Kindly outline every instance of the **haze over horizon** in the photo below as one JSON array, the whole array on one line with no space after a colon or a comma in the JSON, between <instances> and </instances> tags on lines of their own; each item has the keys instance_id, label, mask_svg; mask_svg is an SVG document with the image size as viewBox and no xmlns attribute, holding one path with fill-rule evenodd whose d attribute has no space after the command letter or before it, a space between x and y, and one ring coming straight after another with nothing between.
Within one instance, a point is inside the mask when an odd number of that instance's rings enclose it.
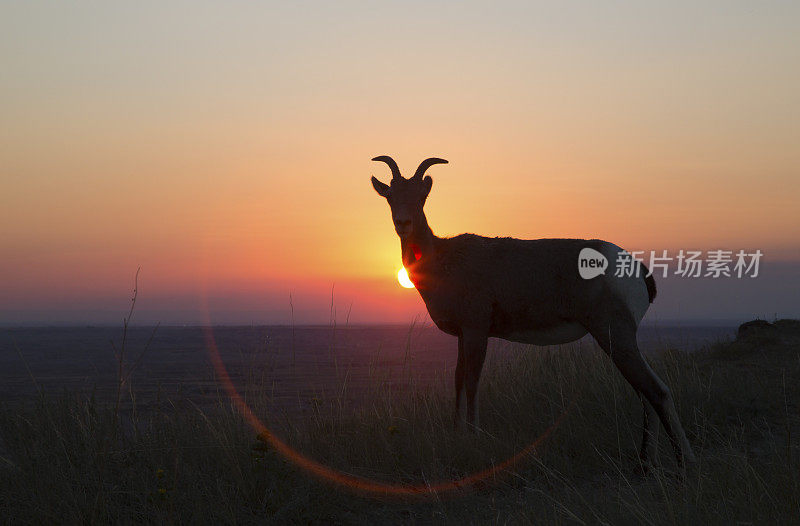
<instances>
[{"instance_id":1,"label":"haze over horizon","mask_svg":"<svg viewBox=\"0 0 800 526\"><path fill-rule=\"evenodd\" d=\"M433 231L442 237L468 232L491 236L603 238L629 250L762 250L759 278L657 278L659 294L646 320L744 320L756 317L800 317L800 66L800 4L790 2L648 3L530 5L526 2L381 4L352 2L314 5L237 4L235 8L205 2L66 4L47 2L0 5L0 56L4 65L0 87L0 166L4 183L0 201L0 325L118 323L127 312L135 271L141 265L137 323L329 323L333 288L337 323L404 322L426 312L417 292L399 287L400 250L386 203L371 189L371 174L388 183L387 167L369 160L376 155L392 155L406 176L426 157L439 156L451 162L428 170L435 183L425 210Z\"/></svg>"}]
</instances>

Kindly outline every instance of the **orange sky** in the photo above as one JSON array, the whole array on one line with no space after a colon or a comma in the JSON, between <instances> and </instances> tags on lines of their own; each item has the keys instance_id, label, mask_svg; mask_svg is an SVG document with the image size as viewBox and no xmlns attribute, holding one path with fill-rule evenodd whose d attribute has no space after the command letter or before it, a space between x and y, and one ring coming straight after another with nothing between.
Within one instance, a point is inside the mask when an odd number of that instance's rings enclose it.
<instances>
[{"instance_id":1,"label":"orange sky","mask_svg":"<svg viewBox=\"0 0 800 526\"><path fill-rule=\"evenodd\" d=\"M110 319L121 317L136 267L141 266L143 309L164 322L196 320L197 297L207 290L231 321L239 321L286 322L290 291L303 321L326 321L332 285L338 290L337 316L351 307L354 321L404 321L425 310L415 292L401 289L394 278L401 261L387 206L368 183L371 174L388 181L387 167L368 161L374 155L392 155L408 175L425 156L445 157L451 164L430 169L435 184L426 209L434 233L446 236L465 232L522 237L600 237L630 249L759 248L773 261L800 262L800 148L800 37L795 27L800 8L791 4L692 6L531 7L523 4L378 6L373 3L314 8L190 4L127 6L3 5L0 9L0 54L2 58L0 153L3 187L0 197L0 314L7 322Z\"/></svg>"}]
</instances>

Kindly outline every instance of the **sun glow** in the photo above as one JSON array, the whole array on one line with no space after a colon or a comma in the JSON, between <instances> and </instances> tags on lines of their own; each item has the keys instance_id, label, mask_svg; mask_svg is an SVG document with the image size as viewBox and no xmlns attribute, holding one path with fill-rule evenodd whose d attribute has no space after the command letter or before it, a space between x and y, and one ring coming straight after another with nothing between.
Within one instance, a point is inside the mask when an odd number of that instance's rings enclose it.
<instances>
[{"instance_id":1,"label":"sun glow","mask_svg":"<svg viewBox=\"0 0 800 526\"><path fill-rule=\"evenodd\" d=\"M397 277L400 284L402 286L405 288L414 288L414 284L410 279L408 275L407 271L403 266L398 272Z\"/></svg>"}]
</instances>

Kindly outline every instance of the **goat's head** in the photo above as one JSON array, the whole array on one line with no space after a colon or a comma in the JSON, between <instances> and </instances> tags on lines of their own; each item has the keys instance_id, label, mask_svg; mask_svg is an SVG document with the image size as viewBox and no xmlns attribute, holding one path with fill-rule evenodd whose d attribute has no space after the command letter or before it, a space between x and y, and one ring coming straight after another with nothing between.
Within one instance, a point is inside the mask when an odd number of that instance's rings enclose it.
<instances>
[{"instance_id":1,"label":"goat's head","mask_svg":"<svg viewBox=\"0 0 800 526\"><path fill-rule=\"evenodd\" d=\"M421 163L412 177L408 179L402 178L397 164L390 156L378 156L371 160L384 162L390 167L393 176L389 186L384 184L373 176L371 180L376 192L387 199L391 209L394 226L397 233L402 239L412 236L416 228L421 227L425 222L423 207L432 186L432 180L430 176L423 177L426 170L434 164L449 162L439 158L428 158Z\"/></svg>"}]
</instances>

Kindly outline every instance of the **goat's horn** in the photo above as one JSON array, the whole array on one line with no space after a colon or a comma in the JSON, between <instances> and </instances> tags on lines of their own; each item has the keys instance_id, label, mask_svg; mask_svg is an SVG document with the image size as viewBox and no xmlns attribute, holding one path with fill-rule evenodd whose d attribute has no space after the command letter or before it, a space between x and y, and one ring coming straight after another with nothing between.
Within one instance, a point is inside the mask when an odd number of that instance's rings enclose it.
<instances>
[{"instance_id":1,"label":"goat's horn","mask_svg":"<svg viewBox=\"0 0 800 526\"><path fill-rule=\"evenodd\" d=\"M417 169L412 179L421 179L427 169L431 166L435 164L445 164L449 161L439 158L428 158L421 163Z\"/></svg>"},{"instance_id":2,"label":"goat's horn","mask_svg":"<svg viewBox=\"0 0 800 526\"><path fill-rule=\"evenodd\" d=\"M398 165L392 158L388 156L383 155L379 156L373 158L372 161L385 162L390 168L392 173L393 179L402 179Z\"/></svg>"}]
</instances>

